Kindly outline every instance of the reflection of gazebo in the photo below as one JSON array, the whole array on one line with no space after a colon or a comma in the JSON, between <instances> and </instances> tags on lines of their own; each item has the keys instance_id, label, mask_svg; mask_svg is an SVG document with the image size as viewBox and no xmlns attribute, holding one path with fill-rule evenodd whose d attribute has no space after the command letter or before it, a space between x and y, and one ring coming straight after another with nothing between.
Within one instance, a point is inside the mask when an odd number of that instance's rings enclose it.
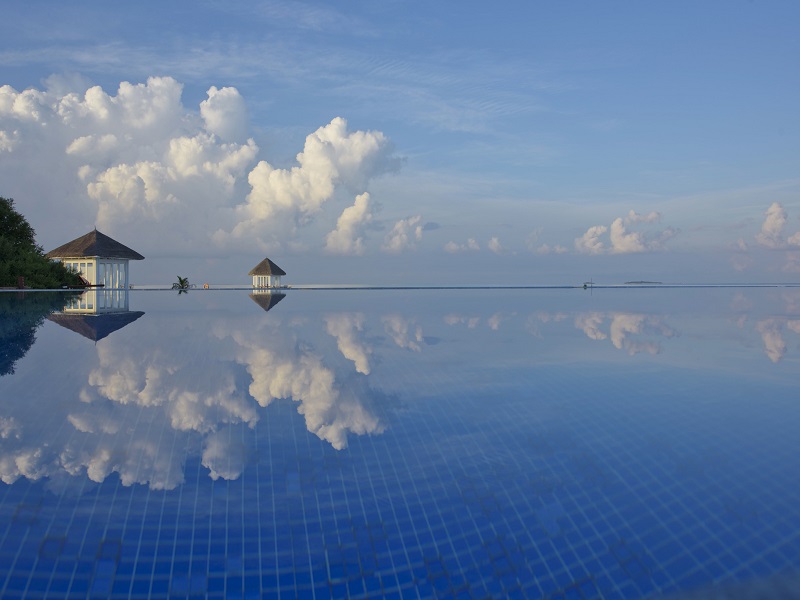
<instances>
[{"instance_id":1,"label":"reflection of gazebo","mask_svg":"<svg viewBox=\"0 0 800 600\"><path fill-rule=\"evenodd\" d=\"M267 257L248 273L253 279L252 286L256 288L266 288L281 287L281 277L287 273Z\"/></svg>"},{"instance_id":2,"label":"reflection of gazebo","mask_svg":"<svg viewBox=\"0 0 800 600\"><path fill-rule=\"evenodd\" d=\"M286 294L278 292L257 292L249 294L249 297L266 311L270 310L286 296Z\"/></svg>"},{"instance_id":3,"label":"reflection of gazebo","mask_svg":"<svg viewBox=\"0 0 800 600\"><path fill-rule=\"evenodd\" d=\"M124 312L101 314L75 314L57 313L49 315L48 319L95 342L128 325L145 314L141 311L129 311Z\"/></svg>"},{"instance_id":4,"label":"reflection of gazebo","mask_svg":"<svg viewBox=\"0 0 800 600\"><path fill-rule=\"evenodd\" d=\"M87 338L96 342L131 323L141 317L145 313L140 311L130 311L128 307L129 291L124 289L110 289L94 288L84 291L81 295L69 297L61 311L49 315L48 319Z\"/></svg>"}]
</instances>

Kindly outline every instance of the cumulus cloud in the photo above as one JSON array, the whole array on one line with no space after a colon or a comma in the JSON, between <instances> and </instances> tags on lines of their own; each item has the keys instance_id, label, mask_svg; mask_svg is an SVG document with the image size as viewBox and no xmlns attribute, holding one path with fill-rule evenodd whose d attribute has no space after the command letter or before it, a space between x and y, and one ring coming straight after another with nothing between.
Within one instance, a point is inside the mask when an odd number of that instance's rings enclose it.
<instances>
[{"instance_id":1,"label":"cumulus cloud","mask_svg":"<svg viewBox=\"0 0 800 600\"><path fill-rule=\"evenodd\" d=\"M423 231L428 225L422 226L422 217L417 215L403 219L397 221L390 232L386 235L382 247L385 252L397 254L407 250L412 250L416 248L415 242L421 241Z\"/></svg>"},{"instance_id":2,"label":"cumulus cloud","mask_svg":"<svg viewBox=\"0 0 800 600\"><path fill-rule=\"evenodd\" d=\"M660 230L655 230L647 232L630 230L630 225L657 223L661 217L660 213L654 211L647 214L639 214L632 210L624 217L619 217L614 220L609 227L598 225L590 227L583 235L575 240L575 247L578 252L593 254L612 253L618 254L637 253L660 250L664 248L664 243L675 236L679 232L671 227ZM608 232L609 242L608 247L601 238Z\"/></svg>"},{"instance_id":3,"label":"cumulus cloud","mask_svg":"<svg viewBox=\"0 0 800 600\"><path fill-rule=\"evenodd\" d=\"M592 254L600 254L606 250L603 241L599 238L608 231L608 227L601 225L591 227L579 238L575 239L575 247L577 251Z\"/></svg>"},{"instance_id":4,"label":"cumulus cloud","mask_svg":"<svg viewBox=\"0 0 800 600\"><path fill-rule=\"evenodd\" d=\"M11 183L11 194L23 189L29 197L27 215L34 220L46 211L53 217L45 223L45 237L67 227L79 232L90 222L112 235L124 229L127 239L138 239L141 249L218 253L208 240L228 249L290 247L296 240L297 228L314 220L331 197L363 194L372 178L400 165L392 156L389 141L380 131L349 131L345 120L337 117L308 136L293 168L279 169L258 158L259 147L248 136L247 105L237 88L212 86L199 106L187 107L182 104L183 85L170 77L152 77L141 83L121 82L114 93L73 80L68 86L55 83L44 90L30 89L19 92L8 85L0 87L0 179Z\"/></svg>"},{"instance_id":5,"label":"cumulus cloud","mask_svg":"<svg viewBox=\"0 0 800 600\"><path fill-rule=\"evenodd\" d=\"M311 222L325 203L332 198L338 185L361 191L371 178L395 167L397 163L390 156L391 148L387 138L381 132L349 131L345 119L337 117L307 137L303 151L296 156L298 165L289 169L277 169L265 161L260 161L247 177L251 190L244 202L236 207L237 224L229 231L220 228L215 234L215 240L219 243L245 239L250 243L257 242L266 247L275 242L275 236L288 230L295 231L297 227Z\"/></svg>"},{"instance_id":6,"label":"cumulus cloud","mask_svg":"<svg viewBox=\"0 0 800 600\"><path fill-rule=\"evenodd\" d=\"M473 238L469 238L465 244L460 244L450 241L444 246L444 250L449 253L457 253L471 251L476 251L480 250L480 246L477 241Z\"/></svg>"},{"instance_id":7,"label":"cumulus cloud","mask_svg":"<svg viewBox=\"0 0 800 600\"><path fill-rule=\"evenodd\" d=\"M142 246L175 249L176 244L196 250L205 247L214 227L219 227L237 196L244 195L245 176L259 149L242 134L240 111L233 108L244 103L234 88L209 89L209 97L200 108L201 116L183 106L181 100L183 85L169 77L151 77L144 83L121 82L115 94L106 93L99 85L72 92L73 86L52 86L45 91L31 89L19 92L8 86L0 87L0 130L12 133L9 159L0 164L0 177L31 193L31 212L48 210L62 228L71 221L78 231L91 222L111 234L124 227L127 237L139 239ZM164 236L160 226L169 227L171 236ZM71 199L60 203L51 202L56 198ZM237 141L228 141L236 131Z\"/></svg>"},{"instance_id":8,"label":"cumulus cloud","mask_svg":"<svg viewBox=\"0 0 800 600\"><path fill-rule=\"evenodd\" d=\"M502 254L504 251L504 249L500 242L498 237L491 237L487 245L490 251L496 254Z\"/></svg>"},{"instance_id":9,"label":"cumulus cloud","mask_svg":"<svg viewBox=\"0 0 800 600\"><path fill-rule=\"evenodd\" d=\"M765 219L762 225L761 230L756 236L757 243L770 248L778 248L785 245L785 241L783 235L783 230L787 222L787 214L781 203L775 202L765 211Z\"/></svg>"},{"instance_id":10,"label":"cumulus cloud","mask_svg":"<svg viewBox=\"0 0 800 600\"><path fill-rule=\"evenodd\" d=\"M208 98L200 103L200 113L203 119L207 131L214 134L226 142L244 141L247 137L248 123L247 108L244 100L236 88L230 87L217 88L213 85L207 92Z\"/></svg>"},{"instance_id":11,"label":"cumulus cloud","mask_svg":"<svg viewBox=\"0 0 800 600\"><path fill-rule=\"evenodd\" d=\"M353 206L346 207L337 221L336 229L327 234L325 249L327 253L345 255L362 255L364 251L364 230L373 220L373 207L370 201L369 192L356 196Z\"/></svg>"}]
</instances>

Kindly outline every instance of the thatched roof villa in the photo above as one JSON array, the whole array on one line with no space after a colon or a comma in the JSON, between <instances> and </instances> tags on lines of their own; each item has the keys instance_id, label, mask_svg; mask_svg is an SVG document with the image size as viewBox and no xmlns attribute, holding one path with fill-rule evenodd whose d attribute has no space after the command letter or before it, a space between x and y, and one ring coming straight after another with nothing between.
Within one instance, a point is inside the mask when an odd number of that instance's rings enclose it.
<instances>
[{"instance_id":1,"label":"thatched roof villa","mask_svg":"<svg viewBox=\"0 0 800 600\"><path fill-rule=\"evenodd\" d=\"M130 260L143 260L144 256L119 242L95 229L90 232L47 253L48 257L61 262L79 272L86 282L92 286L103 287L107 289L122 288L127 288L129 284L129 269L128 264Z\"/></svg>"},{"instance_id":2,"label":"thatched roof villa","mask_svg":"<svg viewBox=\"0 0 800 600\"><path fill-rule=\"evenodd\" d=\"M252 286L255 288L268 288L281 287L281 277L287 273L267 257L247 273L253 278Z\"/></svg>"}]
</instances>

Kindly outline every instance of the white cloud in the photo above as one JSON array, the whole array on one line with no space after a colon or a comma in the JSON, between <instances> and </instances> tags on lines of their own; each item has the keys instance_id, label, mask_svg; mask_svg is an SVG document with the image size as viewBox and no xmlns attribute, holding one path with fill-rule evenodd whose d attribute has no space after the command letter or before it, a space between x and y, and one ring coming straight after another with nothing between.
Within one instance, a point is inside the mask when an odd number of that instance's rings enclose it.
<instances>
[{"instance_id":1,"label":"white cloud","mask_svg":"<svg viewBox=\"0 0 800 600\"><path fill-rule=\"evenodd\" d=\"M363 234L365 229L373 219L372 207L369 192L356 196L353 206L345 208L337 221L336 229L330 232L326 237L325 249L328 253L344 255L362 255L364 251L364 239Z\"/></svg>"},{"instance_id":2,"label":"white cloud","mask_svg":"<svg viewBox=\"0 0 800 600\"><path fill-rule=\"evenodd\" d=\"M227 143L219 138L241 128L241 121L232 105L243 102L234 88L209 89L209 98L200 109L206 119L181 104L182 85L170 77L151 77L144 83L121 82L115 94L109 94L96 85L78 93L73 86L53 85L47 91L27 90L18 93L7 85L0 88L0 130L14 132L10 143L3 143L10 155L0 166L0 179L15 181L15 188L29 190L32 197L28 202L31 217L35 219L37 208L59 218L47 219L47 226L81 228L92 222L111 235L124 228L126 239L138 239L149 255L153 250L206 249L212 231L233 218L230 209L238 195L243 197L247 170L259 152L254 142ZM170 229L170 236L165 236L161 225ZM64 198L62 203L52 203L52 198Z\"/></svg>"},{"instance_id":3,"label":"white cloud","mask_svg":"<svg viewBox=\"0 0 800 600\"><path fill-rule=\"evenodd\" d=\"M492 237L489 241L487 245L490 251L496 254L502 254L504 251L504 249L500 242L498 237Z\"/></svg>"},{"instance_id":4,"label":"white cloud","mask_svg":"<svg viewBox=\"0 0 800 600\"><path fill-rule=\"evenodd\" d=\"M243 141L247 138L248 122L247 108L244 100L236 88L230 87L217 88L213 85L207 92L208 98L200 103L200 112L205 124L205 129L209 132L214 134L224 141L228 142Z\"/></svg>"},{"instance_id":5,"label":"white cloud","mask_svg":"<svg viewBox=\"0 0 800 600\"><path fill-rule=\"evenodd\" d=\"M18 131L13 131L10 133L4 130L0 130L0 152L12 152L17 143Z\"/></svg>"},{"instance_id":6,"label":"white cloud","mask_svg":"<svg viewBox=\"0 0 800 600\"><path fill-rule=\"evenodd\" d=\"M615 253L632 253L643 252L647 249L642 232L628 232L622 218L617 218L612 223L610 227L609 234L611 245L611 251Z\"/></svg>"},{"instance_id":7,"label":"white cloud","mask_svg":"<svg viewBox=\"0 0 800 600\"><path fill-rule=\"evenodd\" d=\"M783 238L783 230L787 220L787 213L780 203L774 202L765 213L765 219L762 225L761 230L756 236L757 243L770 248L778 248L785 245L785 241Z\"/></svg>"},{"instance_id":8,"label":"white cloud","mask_svg":"<svg viewBox=\"0 0 800 600\"><path fill-rule=\"evenodd\" d=\"M337 117L307 137L303 151L297 155L298 166L287 169L277 169L265 161L260 161L247 177L251 190L244 203L236 207L237 224L228 232L222 228L215 233L215 239L219 244L235 240L245 240L249 245L256 241L267 246L278 237L296 231L297 226L309 223L332 196L339 184L351 189L362 190L371 178L392 168L395 163L390 158L391 149L388 140L381 132L348 131L346 120Z\"/></svg>"},{"instance_id":9,"label":"white cloud","mask_svg":"<svg viewBox=\"0 0 800 600\"><path fill-rule=\"evenodd\" d=\"M637 224L650 224L658 222L661 217L660 213L654 211L643 215L632 210L624 217L618 217L611 223L610 228L603 225L592 226L579 238L575 239L575 247L578 252L593 254L611 253L616 254L638 253L650 251L662 250L664 243L676 235L678 231L670 227L665 229L647 232L639 231L630 231L629 226ZM608 232L610 245L606 246L601 237Z\"/></svg>"},{"instance_id":10,"label":"white cloud","mask_svg":"<svg viewBox=\"0 0 800 600\"><path fill-rule=\"evenodd\" d=\"M480 246L477 241L473 238L469 238L465 244L458 244L452 241L450 241L444 246L444 250L449 253L455 253L471 251L476 251L480 250Z\"/></svg>"},{"instance_id":11,"label":"white cloud","mask_svg":"<svg viewBox=\"0 0 800 600\"><path fill-rule=\"evenodd\" d=\"M421 215L417 215L403 219L397 221L390 232L386 235L382 247L385 252L398 254L406 250L412 250L416 248L415 242L421 241L423 228Z\"/></svg>"},{"instance_id":12,"label":"white cloud","mask_svg":"<svg viewBox=\"0 0 800 600\"><path fill-rule=\"evenodd\" d=\"M609 230L606 226L598 225L590 227L580 238L575 239L575 247L578 252L593 254L602 254L605 250L604 242L599 238Z\"/></svg>"},{"instance_id":13,"label":"white cloud","mask_svg":"<svg viewBox=\"0 0 800 600\"><path fill-rule=\"evenodd\" d=\"M275 169L266 161L257 162L259 149L248 135L247 103L234 87L209 87L206 99L193 108L182 105L183 84L169 77L152 77L143 83L121 82L114 93L75 80L64 86L55 81L45 91L30 89L18 92L8 85L0 87L0 180L13 182L12 192L27 191L27 216L35 222L47 212L51 218L45 219L45 239L66 228L78 231L93 223L114 237L124 230L124 239L135 239L144 254L184 252L209 255L219 252L208 241L234 249L293 247L299 226L313 221L327 201L343 189L354 196L365 192L368 182L375 176L400 165L391 155L389 140L379 131L349 131L345 119L336 118L307 137L294 168Z\"/></svg>"}]
</instances>

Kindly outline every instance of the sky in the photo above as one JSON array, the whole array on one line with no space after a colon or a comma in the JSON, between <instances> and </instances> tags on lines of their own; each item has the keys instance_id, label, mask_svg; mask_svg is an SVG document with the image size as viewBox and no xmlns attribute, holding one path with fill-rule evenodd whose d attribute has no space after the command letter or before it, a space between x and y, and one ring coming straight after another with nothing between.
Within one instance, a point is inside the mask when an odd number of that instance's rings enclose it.
<instances>
[{"instance_id":1,"label":"sky","mask_svg":"<svg viewBox=\"0 0 800 600\"><path fill-rule=\"evenodd\" d=\"M796 282L800 276L800 42L800 4L791 0L506 2L323 1L62 2L5 0L0 33L0 196L13 198L46 251L97 228L147 257L130 268L134 284L169 284L180 274L194 283L248 284L247 272L266 256L285 269L287 284L461 285L618 283L643 280L669 283Z\"/></svg>"}]
</instances>

